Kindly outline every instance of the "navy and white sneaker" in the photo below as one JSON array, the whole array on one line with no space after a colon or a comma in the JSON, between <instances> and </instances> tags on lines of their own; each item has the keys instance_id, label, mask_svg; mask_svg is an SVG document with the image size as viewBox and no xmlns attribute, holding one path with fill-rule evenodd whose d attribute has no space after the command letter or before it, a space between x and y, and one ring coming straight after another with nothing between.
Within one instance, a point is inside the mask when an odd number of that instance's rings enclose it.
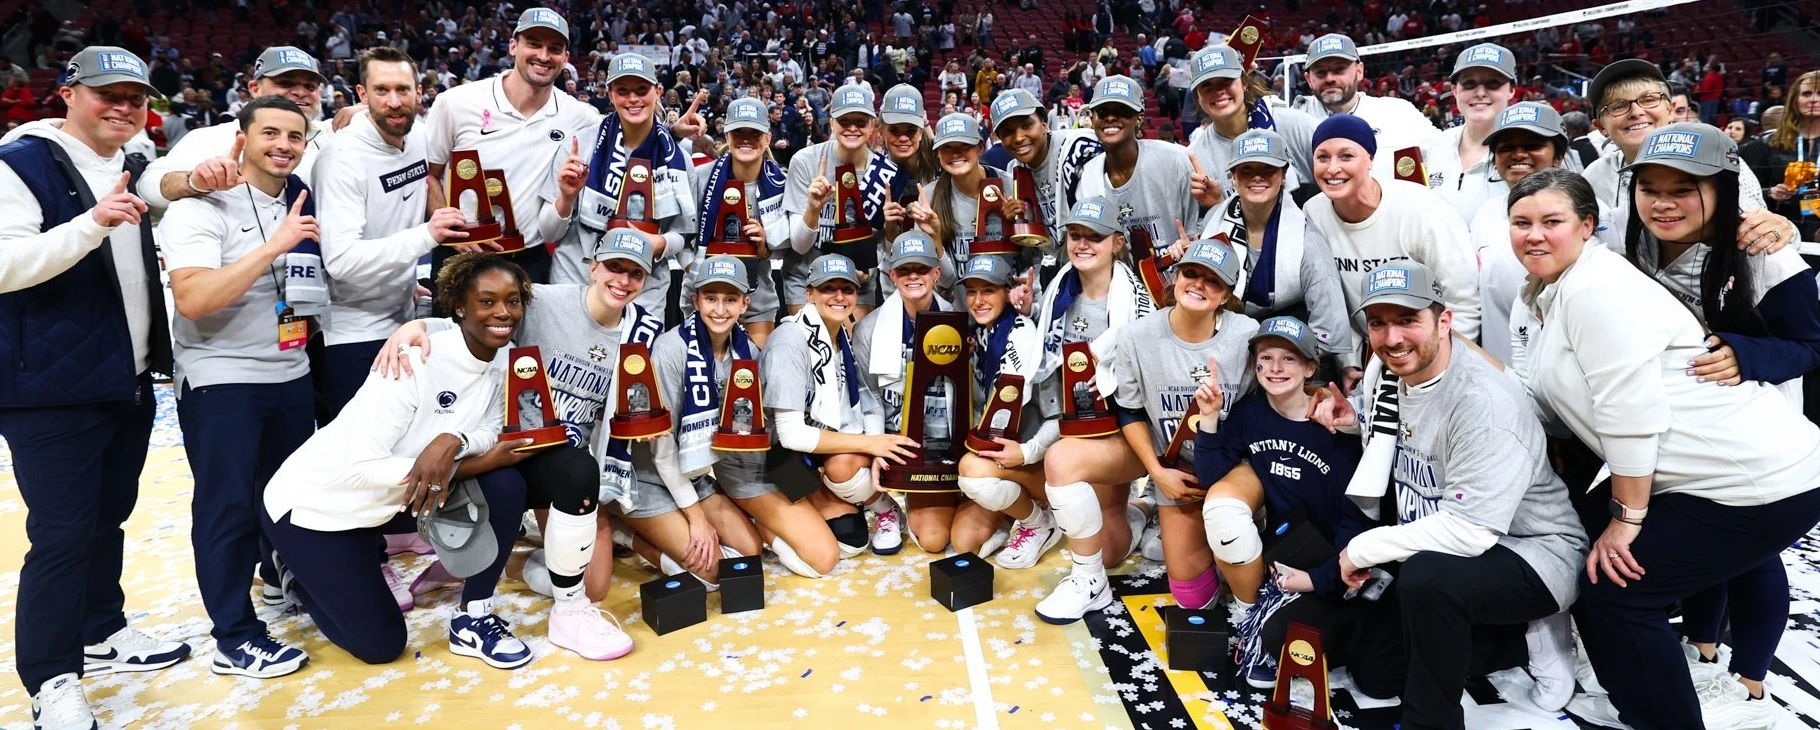
<instances>
[{"instance_id":1,"label":"navy and white sneaker","mask_svg":"<svg viewBox=\"0 0 1820 730\"><path fill-rule=\"evenodd\" d=\"M218 645L211 669L216 674L231 674L263 679L284 676L300 670L308 662L309 656L300 649L283 643L267 634L229 648Z\"/></svg>"},{"instance_id":2,"label":"navy and white sneaker","mask_svg":"<svg viewBox=\"0 0 1820 730\"><path fill-rule=\"evenodd\" d=\"M84 676L91 676L119 672L153 671L173 665L191 654L191 647L183 642L157 639L135 629L127 625L102 642L84 648Z\"/></svg>"},{"instance_id":3,"label":"navy and white sneaker","mask_svg":"<svg viewBox=\"0 0 1820 730\"><path fill-rule=\"evenodd\" d=\"M1277 659L1267 654L1257 656L1257 660L1244 667L1243 677L1246 683L1255 689L1273 689L1276 685L1278 674Z\"/></svg>"},{"instance_id":4,"label":"navy and white sneaker","mask_svg":"<svg viewBox=\"0 0 1820 730\"><path fill-rule=\"evenodd\" d=\"M87 701L81 680L75 673L65 673L47 680L32 699L33 730L97 730L99 726Z\"/></svg>"},{"instance_id":5,"label":"navy and white sneaker","mask_svg":"<svg viewBox=\"0 0 1820 730\"><path fill-rule=\"evenodd\" d=\"M451 616L449 628L450 649L453 654L477 658L490 666L501 669L514 669L528 664L533 658L531 650L510 632L506 621L491 613L490 601L471 601L465 611L457 610Z\"/></svg>"}]
</instances>

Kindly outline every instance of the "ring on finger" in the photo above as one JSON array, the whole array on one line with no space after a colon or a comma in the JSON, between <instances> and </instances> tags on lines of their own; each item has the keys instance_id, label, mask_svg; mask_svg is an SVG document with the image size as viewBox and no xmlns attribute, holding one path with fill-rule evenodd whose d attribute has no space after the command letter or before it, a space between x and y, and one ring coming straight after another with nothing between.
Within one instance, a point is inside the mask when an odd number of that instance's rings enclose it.
<instances>
[{"instance_id":1,"label":"ring on finger","mask_svg":"<svg viewBox=\"0 0 1820 730\"><path fill-rule=\"evenodd\" d=\"M434 484L428 486L429 491L433 493L440 492L442 486ZM1615 553L1612 554L1615 556Z\"/></svg>"},{"instance_id":2,"label":"ring on finger","mask_svg":"<svg viewBox=\"0 0 1820 730\"><path fill-rule=\"evenodd\" d=\"M1607 552L1608 558L1615 559L1621 556L1617 551L1613 550Z\"/></svg>"}]
</instances>

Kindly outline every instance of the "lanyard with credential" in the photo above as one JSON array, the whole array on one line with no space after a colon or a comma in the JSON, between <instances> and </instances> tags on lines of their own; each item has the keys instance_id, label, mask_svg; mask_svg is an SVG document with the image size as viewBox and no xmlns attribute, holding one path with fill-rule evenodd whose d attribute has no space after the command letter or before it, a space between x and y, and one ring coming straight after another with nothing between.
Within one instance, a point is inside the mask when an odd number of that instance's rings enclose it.
<instances>
[{"instance_id":1,"label":"lanyard with credential","mask_svg":"<svg viewBox=\"0 0 1820 730\"><path fill-rule=\"evenodd\" d=\"M284 267L282 254L276 269L268 264L267 273L272 278L277 294L275 308L278 320L278 347L281 352L303 348L309 339L308 320L296 316L286 300L286 277L278 275ZM257 202L252 193L251 183L245 183L247 195L255 223L259 230L262 241L269 241L269 237L265 232Z\"/></svg>"}]
</instances>

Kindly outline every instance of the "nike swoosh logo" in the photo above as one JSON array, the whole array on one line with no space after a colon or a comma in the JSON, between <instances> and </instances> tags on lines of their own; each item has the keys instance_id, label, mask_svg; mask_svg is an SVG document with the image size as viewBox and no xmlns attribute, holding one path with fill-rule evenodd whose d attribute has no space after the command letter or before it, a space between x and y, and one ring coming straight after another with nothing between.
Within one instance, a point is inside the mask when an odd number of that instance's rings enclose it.
<instances>
[{"instance_id":1,"label":"nike swoosh logo","mask_svg":"<svg viewBox=\"0 0 1820 730\"><path fill-rule=\"evenodd\" d=\"M588 544L580 548L580 552L587 552L592 550L594 546L593 541Z\"/></svg>"},{"instance_id":2,"label":"nike swoosh logo","mask_svg":"<svg viewBox=\"0 0 1820 730\"><path fill-rule=\"evenodd\" d=\"M254 228L252 225L247 227L243 227L240 232L244 233L251 232Z\"/></svg>"},{"instance_id":3,"label":"nike swoosh logo","mask_svg":"<svg viewBox=\"0 0 1820 730\"><path fill-rule=\"evenodd\" d=\"M1237 537L1229 540L1221 540L1219 544L1223 546L1229 545L1236 541Z\"/></svg>"},{"instance_id":4,"label":"nike swoosh logo","mask_svg":"<svg viewBox=\"0 0 1820 730\"><path fill-rule=\"evenodd\" d=\"M413 192L408 193L403 196L403 200L408 202L414 194L415 191L411 191Z\"/></svg>"},{"instance_id":5,"label":"nike swoosh logo","mask_svg":"<svg viewBox=\"0 0 1820 730\"><path fill-rule=\"evenodd\" d=\"M96 660L109 660L117 658L119 655L117 649L110 647L105 654L97 653L91 653L85 652L85 658Z\"/></svg>"},{"instance_id":6,"label":"nike swoosh logo","mask_svg":"<svg viewBox=\"0 0 1820 730\"><path fill-rule=\"evenodd\" d=\"M502 130L494 129L488 130L484 129L479 132L482 136L491 134Z\"/></svg>"}]
</instances>

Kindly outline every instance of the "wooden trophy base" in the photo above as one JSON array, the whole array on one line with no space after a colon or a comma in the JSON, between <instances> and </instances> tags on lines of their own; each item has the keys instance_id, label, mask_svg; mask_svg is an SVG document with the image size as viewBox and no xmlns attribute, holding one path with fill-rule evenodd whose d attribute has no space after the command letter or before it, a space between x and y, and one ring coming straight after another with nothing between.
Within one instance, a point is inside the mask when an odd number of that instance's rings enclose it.
<instances>
[{"instance_id":1,"label":"wooden trophy base","mask_svg":"<svg viewBox=\"0 0 1820 730\"><path fill-rule=\"evenodd\" d=\"M528 438L532 440L531 444L513 449L516 453L526 453L568 443L567 430L560 425L535 429L502 433L500 438L509 440Z\"/></svg>"},{"instance_id":2,"label":"wooden trophy base","mask_svg":"<svg viewBox=\"0 0 1820 730\"><path fill-rule=\"evenodd\" d=\"M744 258L758 258L757 246L747 243L711 242L707 246L708 255L729 255Z\"/></svg>"},{"instance_id":3,"label":"wooden trophy base","mask_svg":"<svg viewBox=\"0 0 1820 730\"><path fill-rule=\"evenodd\" d=\"M1111 435L1119 431L1119 424L1116 416L1108 415L1078 418L1062 417L1059 422L1061 436L1065 438L1093 438Z\"/></svg>"},{"instance_id":4,"label":"wooden trophy base","mask_svg":"<svg viewBox=\"0 0 1820 730\"><path fill-rule=\"evenodd\" d=\"M610 218L608 223L607 230L626 228L637 230L649 234L660 234L661 230L659 224L653 221L635 220L620 218Z\"/></svg>"},{"instance_id":5,"label":"wooden trophy base","mask_svg":"<svg viewBox=\"0 0 1820 730\"><path fill-rule=\"evenodd\" d=\"M1017 245L1008 241L980 242L976 241L971 244L969 249L971 255L1015 255L1019 249Z\"/></svg>"},{"instance_id":6,"label":"wooden trophy base","mask_svg":"<svg viewBox=\"0 0 1820 730\"><path fill-rule=\"evenodd\" d=\"M468 235L464 238L452 239L441 244L445 246L461 246L496 241L505 235L502 224L497 222L479 223L459 229Z\"/></svg>"},{"instance_id":7,"label":"wooden trophy base","mask_svg":"<svg viewBox=\"0 0 1820 730\"><path fill-rule=\"evenodd\" d=\"M501 247L500 253L515 253L526 248L527 244L523 236L515 233L503 235L493 241Z\"/></svg>"},{"instance_id":8,"label":"wooden trophy base","mask_svg":"<svg viewBox=\"0 0 1820 730\"><path fill-rule=\"evenodd\" d=\"M958 461L935 461L909 464L893 464L881 473L880 484L884 488L896 491L919 493L949 493L958 491Z\"/></svg>"},{"instance_id":9,"label":"wooden trophy base","mask_svg":"<svg viewBox=\"0 0 1820 730\"><path fill-rule=\"evenodd\" d=\"M613 438L624 439L640 439L653 437L669 432L672 427L672 417L666 408L645 414L635 415L616 415L609 419L610 434Z\"/></svg>"},{"instance_id":10,"label":"wooden trophy base","mask_svg":"<svg viewBox=\"0 0 1820 730\"><path fill-rule=\"evenodd\" d=\"M718 431L712 435L711 446L714 450L741 452L759 452L768 451L770 447L770 434L762 433L743 434Z\"/></svg>"},{"instance_id":11,"label":"wooden trophy base","mask_svg":"<svg viewBox=\"0 0 1820 730\"><path fill-rule=\"evenodd\" d=\"M833 244L850 244L868 241L874 237L876 231L868 224L860 224L836 228L833 233Z\"/></svg>"},{"instance_id":12,"label":"wooden trophy base","mask_svg":"<svg viewBox=\"0 0 1820 730\"><path fill-rule=\"evenodd\" d=\"M1167 264L1159 261L1157 257L1153 256L1138 260L1138 272L1141 280L1159 308L1172 303L1172 293L1163 277L1163 271L1167 269Z\"/></svg>"},{"instance_id":13,"label":"wooden trophy base","mask_svg":"<svg viewBox=\"0 0 1820 730\"><path fill-rule=\"evenodd\" d=\"M1266 730L1337 730L1338 726L1334 721L1318 719L1309 711L1289 705L1278 706L1267 701L1261 708L1262 727Z\"/></svg>"},{"instance_id":14,"label":"wooden trophy base","mask_svg":"<svg viewBox=\"0 0 1820 730\"><path fill-rule=\"evenodd\" d=\"M1042 226L1031 224L1020 223L1013 225L1011 242L1019 246L1031 247L1046 246L1051 242L1051 238Z\"/></svg>"},{"instance_id":15,"label":"wooden trophy base","mask_svg":"<svg viewBox=\"0 0 1820 730\"><path fill-rule=\"evenodd\" d=\"M984 451L998 451L1002 449L1002 445L991 439L973 432L969 432L965 439L965 446L971 452L977 454Z\"/></svg>"}]
</instances>

